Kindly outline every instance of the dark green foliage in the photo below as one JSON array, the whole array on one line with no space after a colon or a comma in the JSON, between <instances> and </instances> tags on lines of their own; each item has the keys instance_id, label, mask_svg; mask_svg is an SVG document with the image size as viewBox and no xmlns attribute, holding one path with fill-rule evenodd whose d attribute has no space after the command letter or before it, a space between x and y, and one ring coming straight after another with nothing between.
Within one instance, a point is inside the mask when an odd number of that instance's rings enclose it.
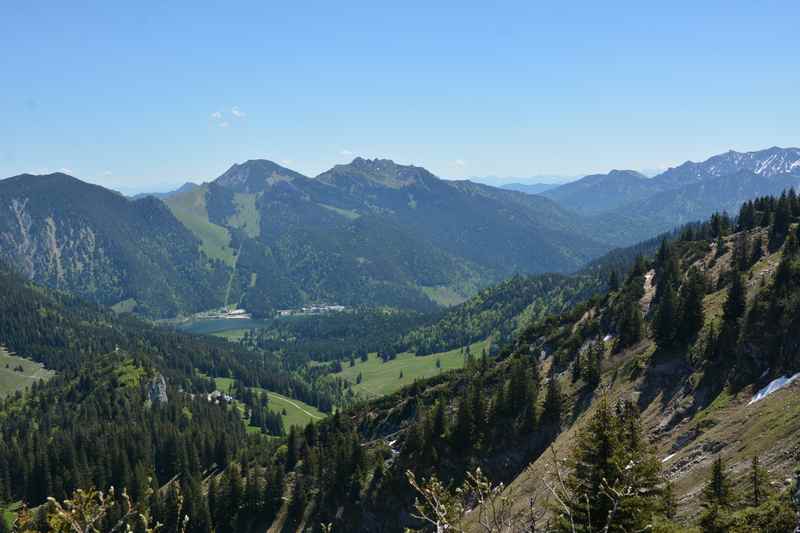
<instances>
[{"instance_id":1,"label":"dark green foliage","mask_svg":"<svg viewBox=\"0 0 800 533\"><path fill-rule=\"evenodd\" d=\"M500 284L484 290L466 302L446 311L441 318L431 325L418 328L405 335L401 343L420 355L441 352L473 343L495 333L499 339L508 339L519 325L520 315L525 311L525 318L535 320L564 310L578 302L586 299L603 287L603 281L592 275L570 277L556 274L546 274L537 276L515 276Z\"/></svg>"},{"instance_id":2,"label":"dark green foliage","mask_svg":"<svg viewBox=\"0 0 800 533\"><path fill-rule=\"evenodd\" d=\"M320 315L277 318L270 321L266 327L246 332L240 342L245 346L266 350L280 355L287 367L294 370L303 367L310 361L354 360L355 356L364 361L371 352L381 351L395 353L402 352L406 347L402 339L405 333L419 326L436 320L439 315L425 315L412 311L360 307L351 310Z\"/></svg>"},{"instance_id":3,"label":"dark green foliage","mask_svg":"<svg viewBox=\"0 0 800 533\"><path fill-rule=\"evenodd\" d=\"M133 202L116 193L60 173L43 176L24 175L0 181L0 234L4 235L0 245L0 259L18 268L23 274L39 283L69 291L95 302L110 305L129 299L136 300L136 311L149 316L164 317L215 307L221 299L227 270L225 266L204 256L199 250L199 240L177 221L161 201L150 196ZM17 221L28 220L23 228Z\"/></svg>"},{"instance_id":4,"label":"dark green foliage","mask_svg":"<svg viewBox=\"0 0 800 533\"><path fill-rule=\"evenodd\" d=\"M792 207L790 203L788 195L784 192L776 203L769 234L768 248L772 251L779 249L788 235L792 214Z\"/></svg>"},{"instance_id":5,"label":"dark green foliage","mask_svg":"<svg viewBox=\"0 0 800 533\"><path fill-rule=\"evenodd\" d=\"M304 379L285 370L279 360L270 354L246 350L218 338L192 335L153 326L128 315L118 316L108 310L61 293L40 290L0 265L0 291L5 295L0 301L0 339L7 348L38 361L53 370L76 370L87 360L119 349L155 364L166 377L187 389L209 392L215 386L209 379L199 376L198 371L213 377L234 377L249 387L260 387L300 399L325 411L330 411L333 399L338 390L334 383L328 389L311 385Z\"/></svg>"},{"instance_id":6,"label":"dark green foliage","mask_svg":"<svg viewBox=\"0 0 800 533\"><path fill-rule=\"evenodd\" d=\"M733 504L733 498L731 485L726 472L724 463L721 457L717 456L713 463L708 482L702 491L702 496L704 511L700 519L700 524L704 531L710 533L724 533L728 527L727 522L728 518L727 514Z\"/></svg>"},{"instance_id":7,"label":"dark green foliage","mask_svg":"<svg viewBox=\"0 0 800 533\"><path fill-rule=\"evenodd\" d=\"M661 294L653 323L653 328L654 338L659 347L666 349L673 347L679 323L679 317L678 300L675 288L671 285L667 285Z\"/></svg>"},{"instance_id":8,"label":"dark green foliage","mask_svg":"<svg viewBox=\"0 0 800 533\"><path fill-rule=\"evenodd\" d=\"M723 324L731 326L736 326L746 310L746 292L743 279L741 275L734 275L732 283L728 291L728 295L723 308Z\"/></svg>"},{"instance_id":9,"label":"dark green foliage","mask_svg":"<svg viewBox=\"0 0 800 533\"><path fill-rule=\"evenodd\" d=\"M500 280L516 272L532 273L573 271L611 247L583 235L592 227L544 198L471 183L440 180L421 167L397 165L392 161L356 159L349 165L339 165L312 180L268 161L250 161L233 167L208 186L204 196L211 222L228 228L233 236L232 248L240 251L232 286L233 295L258 316L269 316L276 308L293 307L308 301L333 301L347 305L372 304L429 311L436 307L422 289L445 287L459 294L474 294L474 289ZM231 222L232 215L240 214L243 208L236 202L237 194L249 195L260 218L257 237L246 233Z\"/></svg>"},{"instance_id":10,"label":"dark green foliage","mask_svg":"<svg viewBox=\"0 0 800 533\"><path fill-rule=\"evenodd\" d=\"M565 502L570 510L571 520L562 515L560 523L562 531L570 531L573 521L578 531L602 531L608 526L606 530L618 532L643 530L652 520L653 516L661 506L660 481L660 464L650 449L641 431L637 412L633 406L626 403L613 407L603 394L587 427L580 433L571 455L571 471L566 481L567 491Z\"/></svg>"},{"instance_id":11,"label":"dark green foliage","mask_svg":"<svg viewBox=\"0 0 800 533\"><path fill-rule=\"evenodd\" d=\"M638 301L626 300L622 310L622 314L618 326L620 347L625 348L633 345L640 341L642 337L642 331L644 322Z\"/></svg>"},{"instance_id":12,"label":"dark green foliage","mask_svg":"<svg viewBox=\"0 0 800 533\"><path fill-rule=\"evenodd\" d=\"M680 321L676 332L677 336L677 341L684 344L688 344L694 341L704 324L704 314L703 301L706 291L706 281L703 275L697 269L692 269L689 273L688 278L681 287L679 307L679 311Z\"/></svg>"},{"instance_id":13,"label":"dark green foliage","mask_svg":"<svg viewBox=\"0 0 800 533\"><path fill-rule=\"evenodd\" d=\"M763 503L767 497L767 492L769 485L768 476L766 470L762 467L760 465L758 456L753 456L751 463L750 478L750 503L752 507L757 507Z\"/></svg>"},{"instance_id":14,"label":"dark green foliage","mask_svg":"<svg viewBox=\"0 0 800 533\"><path fill-rule=\"evenodd\" d=\"M543 405L542 418L543 423L551 425L556 431L560 431L564 406L563 405L563 399L560 386L555 376L551 376L548 381L547 390L545 400Z\"/></svg>"}]
</instances>

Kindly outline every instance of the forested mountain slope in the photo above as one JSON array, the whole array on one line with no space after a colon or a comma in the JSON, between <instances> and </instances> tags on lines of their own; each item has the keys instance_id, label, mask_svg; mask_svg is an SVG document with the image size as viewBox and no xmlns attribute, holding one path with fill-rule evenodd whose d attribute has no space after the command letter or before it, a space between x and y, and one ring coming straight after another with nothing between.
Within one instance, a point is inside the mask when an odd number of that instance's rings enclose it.
<instances>
[{"instance_id":1,"label":"forested mountain slope","mask_svg":"<svg viewBox=\"0 0 800 533\"><path fill-rule=\"evenodd\" d=\"M351 164L337 166L312 179L268 161L256 160L236 165L204 188L166 199L174 214L204 242L204 246L235 268L226 301L237 302L263 316L278 308L294 307L308 301L334 301L352 306L365 303L431 310L434 301L447 304L461 301L479 288L517 272L573 271L610 248L598 238L587 238L582 223L546 199L467 182L452 182L438 179L423 168L400 165L388 160L355 159Z\"/></svg>"},{"instance_id":2,"label":"forested mountain slope","mask_svg":"<svg viewBox=\"0 0 800 533\"><path fill-rule=\"evenodd\" d=\"M547 190L540 194L551 199L560 205L585 215L597 214L651 196L656 189L653 181L640 173L632 170L613 170L606 174L590 175L569 183Z\"/></svg>"},{"instance_id":3,"label":"forested mountain slope","mask_svg":"<svg viewBox=\"0 0 800 533\"><path fill-rule=\"evenodd\" d=\"M122 302L142 313L155 316L173 316L182 310L210 308L219 301L226 277L224 266L200 254L198 239L176 220L160 201L150 197L132 201L101 187L85 183L64 174L52 174L41 176L22 175L0 181L0 258L34 281L73 293L105 305L113 305Z\"/></svg>"},{"instance_id":4,"label":"forested mountain slope","mask_svg":"<svg viewBox=\"0 0 800 533\"><path fill-rule=\"evenodd\" d=\"M509 481L517 521L529 518L529 497L538 494L537 503L549 493L543 481L553 481L548 448L552 442L559 458L591 451L592 433L610 431L609 438L620 439L626 424L634 424L645 443L619 449L620 456L586 456L620 469L622 457L646 457L649 471L630 483L650 483L640 506L628 509L624 491L615 496L623 507L616 519L655 524L658 531L681 531L699 522L704 531L783 531L795 517L785 491L798 458L793 450L800 429L796 411L800 403L766 399L747 406L755 391L775 378L800 371L793 321L797 318L795 270L800 271L796 221L800 216L800 204L789 195L780 199L765 198L745 206L737 224L719 215L706 224L687 228L673 244L664 244L652 260L638 261L617 290L532 325L494 359L478 360L468 369L435 378L350 411L350 418L329 422L353 439L366 443L366 450L345 471L353 490L348 497L326 481L332 473L324 446L310 454L299 452L296 487L304 496L304 510L291 506L283 519L297 526L329 521L345 530L394 531L404 525L424 527L410 516L414 494L406 479L407 469L417 473L417 480L435 473L446 485L459 484L476 465L491 479ZM773 482L757 502L747 496L748 472L754 456L758 456ZM708 490L698 497L718 455L727 466L720 475L736 488L736 498ZM561 494L585 509L579 485L569 484ZM583 474L568 460L561 467L564 476L581 484ZM538 525L563 530L551 506ZM315 447L309 433L292 437L298 450ZM606 474L610 489L620 490L625 476ZM603 397L606 406L625 405L621 415L599 403ZM797 389L790 387L777 398L791 398ZM598 506L605 505L594 491L591 496ZM604 427L601 416L615 416ZM331 431L325 422L316 431ZM742 423L753 427L742 432Z\"/></svg>"}]
</instances>

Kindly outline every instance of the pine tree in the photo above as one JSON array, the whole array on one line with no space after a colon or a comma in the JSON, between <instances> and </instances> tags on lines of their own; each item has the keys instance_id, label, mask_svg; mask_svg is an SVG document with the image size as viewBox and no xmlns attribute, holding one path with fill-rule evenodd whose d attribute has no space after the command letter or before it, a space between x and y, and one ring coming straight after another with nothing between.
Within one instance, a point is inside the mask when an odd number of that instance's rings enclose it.
<instances>
[{"instance_id":1,"label":"pine tree","mask_svg":"<svg viewBox=\"0 0 800 533\"><path fill-rule=\"evenodd\" d=\"M286 444L287 448L286 462L286 466L289 470L293 469L296 464L298 459L297 452L297 441L296 428L293 424L290 428Z\"/></svg>"},{"instance_id":2,"label":"pine tree","mask_svg":"<svg viewBox=\"0 0 800 533\"><path fill-rule=\"evenodd\" d=\"M619 324L619 343L621 348L625 348L633 345L639 342L642 338L643 320L641 310L637 301L632 299L627 299L623 304L622 318Z\"/></svg>"},{"instance_id":3,"label":"pine tree","mask_svg":"<svg viewBox=\"0 0 800 533\"><path fill-rule=\"evenodd\" d=\"M783 193L777 203L771 228L769 234L769 241L768 246L771 251L778 250L786 238L788 234L791 221L791 211L786 194Z\"/></svg>"},{"instance_id":4,"label":"pine tree","mask_svg":"<svg viewBox=\"0 0 800 533\"><path fill-rule=\"evenodd\" d=\"M763 256L763 238L759 235L754 239L751 252L750 265L756 264Z\"/></svg>"},{"instance_id":5,"label":"pine tree","mask_svg":"<svg viewBox=\"0 0 800 533\"><path fill-rule=\"evenodd\" d=\"M431 416L431 432L433 437L437 440L443 438L446 430L446 426L444 405L441 400L437 400L433 408Z\"/></svg>"},{"instance_id":6,"label":"pine tree","mask_svg":"<svg viewBox=\"0 0 800 533\"><path fill-rule=\"evenodd\" d=\"M755 216L755 209L752 201L748 201L742 204L738 218L738 227L739 231L744 231L753 229L756 223Z\"/></svg>"},{"instance_id":7,"label":"pine tree","mask_svg":"<svg viewBox=\"0 0 800 533\"><path fill-rule=\"evenodd\" d=\"M765 469L761 467L758 456L754 455L751 462L750 481L750 489L751 494L750 503L753 507L757 507L766 500L766 493L768 485L768 475Z\"/></svg>"},{"instance_id":8,"label":"pine tree","mask_svg":"<svg viewBox=\"0 0 800 533\"><path fill-rule=\"evenodd\" d=\"M458 404L456 415L455 422L451 431L449 440L452 446L457 450L465 452L471 449L472 445L472 415L470 412L469 402L465 393L461 398Z\"/></svg>"},{"instance_id":9,"label":"pine tree","mask_svg":"<svg viewBox=\"0 0 800 533\"><path fill-rule=\"evenodd\" d=\"M592 344L586 353L586 362L584 372L586 381L591 387L595 387L600 383L601 375L601 364L605 349L601 341L597 341L592 343Z\"/></svg>"},{"instance_id":10,"label":"pine tree","mask_svg":"<svg viewBox=\"0 0 800 533\"><path fill-rule=\"evenodd\" d=\"M553 427L556 431L560 431L563 407L563 400L559 383L555 375L553 375L549 378L547 391L543 407L542 420Z\"/></svg>"},{"instance_id":11,"label":"pine tree","mask_svg":"<svg viewBox=\"0 0 800 533\"><path fill-rule=\"evenodd\" d=\"M797 257L800 250L800 244L798 244L798 240L796 234L791 233L785 242L783 251L784 257L787 257L793 259Z\"/></svg>"},{"instance_id":12,"label":"pine tree","mask_svg":"<svg viewBox=\"0 0 800 533\"><path fill-rule=\"evenodd\" d=\"M738 322L744 314L746 307L746 294L744 282L741 275L735 274L725 303L723 307L723 323L727 325L738 325Z\"/></svg>"},{"instance_id":13,"label":"pine tree","mask_svg":"<svg viewBox=\"0 0 800 533\"><path fill-rule=\"evenodd\" d=\"M655 341L660 348L667 349L673 346L679 322L677 295L673 285L667 285L659 302L653 324Z\"/></svg>"},{"instance_id":14,"label":"pine tree","mask_svg":"<svg viewBox=\"0 0 800 533\"><path fill-rule=\"evenodd\" d=\"M613 532L642 531L648 528L653 516L662 506L662 499L658 486L660 482L660 464L648 446L642 434L637 410L631 405L623 402L616 409L612 408L607 395L603 393L587 427L579 433L570 462L572 469L566 481L568 492L564 497L578 531L606 531ZM568 531L572 528L563 520L561 527Z\"/></svg>"},{"instance_id":15,"label":"pine tree","mask_svg":"<svg viewBox=\"0 0 800 533\"><path fill-rule=\"evenodd\" d=\"M737 235L734 244L734 248L732 262L733 267L740 272L743 272L749 269L750 265L751 255L750 245L748 237L746 233L742 232Z\"/></svg>"},{"instance_id":16,"label":"pine tree","mask_svg":"<svg viewBox=\"0 0 800 533\"><path fill-rule=\"evenodd\" d=\"M666 518L671 520L674 519L677 513L677 500L674 491L674 487L671 480L667 480L664 487L663 494L663 502L664 514Z\"/></svg>"},{"instance_id":17,"label":"pine tree","mask_svg":"<svg viewBox=\"0 0 800 533\"><path fill-rule=\"evenodd\" d=\"M703 300L705 293L705 279L701 273L696 269L692 269L687 280L683 285L681 289L679 308L680 321L678 325L677 338L683 343L689 343L693 341L703 326L704 322L704 313Z\"/></svg>"},{"instance_id":18,"label":"pine tree","mask_svg":"<svg viewBox=\"0 0 800 533\"><path fill-rule=\"evenodd\" d=\"M700 519L700 524L704 532L713 533L724 533L727 529L728 512L732 505L732 496L730 482L725 471L724 463L721 457L717 456L712 466L710 477L702 493L702 503L704 511Z\"/></svg>"}]
</instances>

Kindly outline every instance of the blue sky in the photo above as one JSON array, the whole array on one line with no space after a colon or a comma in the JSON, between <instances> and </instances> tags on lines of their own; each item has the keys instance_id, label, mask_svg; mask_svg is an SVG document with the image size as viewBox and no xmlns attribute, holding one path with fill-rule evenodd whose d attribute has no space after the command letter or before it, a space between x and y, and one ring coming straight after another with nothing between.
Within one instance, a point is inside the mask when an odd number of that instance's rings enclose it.
<instances>
[{"instance_id":1,"label":"blue sky","mask_svg":"<svg viewBox=\"0 0 800 533\"><path fill-rule=\"evenodd\" d=\"M244 2L216 3L78 2L2 2L0 17L0 176L67 169L77 177L128 191L165 188L189 180L210 180L235 162L253 158L270 158L311 176L358 155L421 165L444 177L574 175L619 168L653 169L704 158L727 149L748 150L800 144L799 2L429 2Z\"/></svg>"}]
</instances>

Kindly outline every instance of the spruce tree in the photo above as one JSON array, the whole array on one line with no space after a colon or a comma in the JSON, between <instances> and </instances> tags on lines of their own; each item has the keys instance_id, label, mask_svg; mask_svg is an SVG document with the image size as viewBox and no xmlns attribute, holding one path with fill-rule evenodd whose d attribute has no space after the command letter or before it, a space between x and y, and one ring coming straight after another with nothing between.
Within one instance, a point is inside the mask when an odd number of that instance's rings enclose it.
<instances>
[{"instance_id":1,"label":"spruce tree","mask_svg":"<svg viewBox=\"0 0 800 533\"><path fill-rule=\"evenodd\" d=\"M709 479L703 490L701 497L704 511L700 519L700 525L705 533L724 533L727 529L728 513L732 505L732 495L730 482L725 471L724 463L721 457L717 456L712 466Z\"/></svg>"},{"instance_id":2,"label":"spruce tree","mask_svg":"<svg viewBox=\"0 0 800 533\"><path fill-rule=\"evenodd\" d=\"M674 487L671 480L667 480L664 487L662 496L663 504L663 509L665 517L670 520L674 519L677 513L677 500L674 491Z\"/></svg>"},{"instance_id":3,"label":"spruce tree","mask_svg":"<svg viewBox=\"0 0 800 533\"><path fill-rule=\"evenodd\" d=\"M763 238L759 235L754 239L751 251L750 265L754 265L762 258L763 254Z\"/></svg>"},{"instance_id":4,"label":"spruce tree","mask_svg":"<svg viewBox=\"0 0 800 533\"><path fill-rule=\"evenodd\" d=\"M601 341L595 341L586 352L586 362L584 372L585 381L592 387L596 387L600 383L601 375L601 364L604 353L604 347Z\"/></svg>"},{"instance_id":5,"label":"spruce tree","mask_svg":"<svg viewBox=\"0 0 800 533\"><path fill-rule=\"evenodd\" d=\"M547 391L543 407L542 418L544 422L552 426L558 432L561 426L563 406L563 400L559 383L554 373L549 379Z\"/></svg>"},{"instance_id":6,"label":"spruce tree","mask_svg":"<svg viewBox=\"0 0 800 533\"><path fill-rule=\"evenodd\" d=\"M750 479L750 503L753 507L757 507L763 503L766 499L768 483L768 475L765 469L760 466L760 462L758 456L754 455L751 462Z\"/></svg>"},{"instance_id":7,"label":"spruce tree","mask_svg":"<svg viewBox=\"0 0 800 533\"><path fill-rule=\"evenodd\" d=\"M743 279L741 275L735 274L725 303L723 307L723 323L730 326L737 325L738 327L738 322L744 314L746 309L746 291Z\"/></svg>"},{"instance_id":8,"label":"spruce tree","mask_svg":"<svg viewBox=\"0 0 800 533\"><path fill-rule=\"evenodd\" d=\"M660 464L650 449L641 431L638 413L632 405L623 402L615 410L604 393L599 400L597 408L587 426L579 433L570 462L572 468L566 481L567 491L564 499L578 531L606 531L613 532L644 531L652 522L653 515L664 505L658 487L660 480ZM571 531L571 525L565 519L561 523L561 529Z\"/></svg>"},{"instance_id":9,"label":"spruce tree","mask_svg":"<svg viewBox=\"0 0 800 533\"><path fill-rule=\"evenodd\" d=\"M452 446L457 450L465 452L471 449L472 445L472 416L469 410L469 402L467 396L463 395L458 404L455 422L451 431L449 440Z\"/></svg>"},{"instance_id":10,"label":"spruce tree","mask_svg":"<svg viewBox=\"0 0 800 533\"><path fill-rule=\"evenodd\" d=\"M705 279L701 273L696 269L692 269L687 280L683 285L681 289L679 308L680 321L678 325L677 338L683 343L687 344L693 341L703 326L704 322L704 312L703 301L705 294Z\"/></svg>"},{"instance_id":11,"label":"spruce tree","mask_svg":"<svg viewBox=\"0 0 800 533\"><path fill-rule=\"evenodd\" d=\"M622 349L633 345L640 341L642 337L643 319L640 307L638 301L629 298L623 303L622 318L619 324L619 344Z\"/></svg>"},{"instance_id":12,"label":"spruce tree","mask_svg":"<svg viewBox=\"0 0 800 533\"><path fill-rule=\"evenodd\" d=\"M667 285L658 304L653 324L654 334L655 340L660 349L667 349L673 346L675 339L679 322L677 295L673 285Z\"/></svg>"},{"instance_id":13,"label":"spruce tree","mask_svg":"<svg viewBox=\"0 0 800 533\"><path fill-rule=\"evenodd\" d=\"M769 241L768 245L770 250L774 251L779 249L788 235L791 218L791 210L788 203L788 199L785 193L778 200L769 234Z\"/></svg>"},{"instance_id":14,"label":"spruce tree","mask_svg":"<svg viewBox=\"0 0 800 533\"><path fill-rule=\"evenodd\" d=\"M747 234L741 231L736 237L734 244L734 250L732 260L732 265L734 269L743 272L749 269L750 265L751 257L750 243Z\"/></svg>"}]
</instances>

